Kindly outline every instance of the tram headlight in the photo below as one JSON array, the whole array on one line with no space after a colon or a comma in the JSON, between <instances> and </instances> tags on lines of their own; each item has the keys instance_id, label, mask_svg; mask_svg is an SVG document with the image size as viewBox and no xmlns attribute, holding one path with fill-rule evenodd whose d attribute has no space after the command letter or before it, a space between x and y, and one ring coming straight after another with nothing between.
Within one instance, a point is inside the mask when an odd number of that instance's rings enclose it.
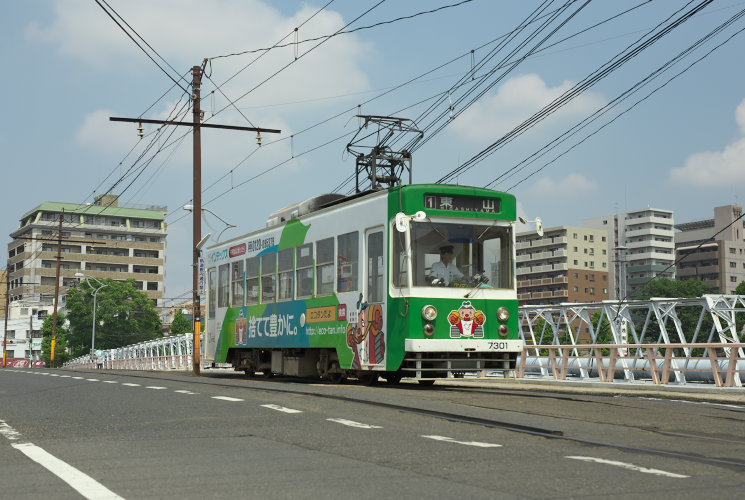
<instances>
[{"instance_id":1,"label":"tram headlight","mask_svg":"<svg viewBox=\"0 0 745 500\"><path fill-rule=\"evenodd\" d=\"M500 307L497 312L497 317L499 321L504 322L510 319L510 314L509 310L505 307Z\"/></svg>"},{"instance_id":2,"label":"tram headlight","mask_svg":"<svg viewBox=\"0 0 745 500\"><path fill-rule=\"evenodd\" d=\"M437 317L437 309L433 306L431 305L427 305L423 307L422 312L422 317L427 321L434 321Z\"/></svg>"}]
</instances>

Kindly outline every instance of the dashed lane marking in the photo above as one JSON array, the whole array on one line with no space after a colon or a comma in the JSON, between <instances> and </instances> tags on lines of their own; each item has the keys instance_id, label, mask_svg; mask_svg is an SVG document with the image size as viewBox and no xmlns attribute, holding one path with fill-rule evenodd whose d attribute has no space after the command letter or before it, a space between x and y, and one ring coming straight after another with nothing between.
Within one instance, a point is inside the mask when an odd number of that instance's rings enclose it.
<instances>
[{"instance_id":1,"label":"dashed lane marking","mask_svg":"<svg viewBox=\"0 0 745 500\"><path fill-rule=\"evenodd\" d=\"M347 426L356 428L373 429L379 429L383 427L381 426L361 423L345 419L337 418L330 418L326 420L342 424Z\"/></svg>"},{"instance_id":2,"label":"dashed lane marking","mask_svg":"<svg viewBox=\"0 0 745 500\"><path fill-rule=\"evenodd\" d=\"M459 441L449 437L433 435L422 435L421 437L434 440L447 442L470 446L486 448L502 447L502 444L480 442L474 441Z\"/></svg>"},{"instance_id":3,"label":"dashed lane marking","mask_svg":"<svg viewBox=\"0 0 745 500\"><path fill-rule=\"evenodd\" d=\"M222 400L226 401L235 402L244 401L243 399L230 397L226 396L213 396L212 399Z\"/></svg>"},{"instance_id":4,"label":"dashed lane marking","mask_svg":"<svg viewBox=\"0 0 745 500\"><path fill-rule=\"evenodd\" d=\"M146 388L156 390L163 390L167 389L167 387L161 386L146 386Z\"/></svg>"},{"instance_id":5,"label":"dashed lane marking","mask_svg":"<svg viewBox=\"0 0 745 500\"><path fill-rule=\"evenodd\" d=\"M194 392L186 390L176 390L173 392L190 395L194 395L199 394Z\"/></svg>"},{"instance_id":6,"label":"dashed lane marking","mask_svg":"<svg viewBox=\"0 0 745 500\"><path fill-rule=\"evenodd\" d=\"M113 384L117 384L118 382L119 381L108 380L104 380L103 383Z\"/></svg>"},{"instance_id":7,"label":"dashed lane marking","mask_svg":"<svg viewBox=\"0 0 745 500\"><path fill-rule=\"evenodd\" d=\"M286 413L294 414L297 413L302 413L302 411L300 410L289 408L283 407L278 405L270 404L265 404L260 406L267 408Z\"/></svg>"},{"instance_id":8,"label":"dashed lane marking","mask_svg":"<svg viewBox=\"0 0 745 500\"><path fill-rule=\"evenodd\" d=\"M133 383L123 383L120 385L124 386L135 387L141 387L141 384Z\"/></svg>"},{"instance_id":9,"label":"dashed lane marking","mask_svg":"<svg viewBox=\"0 0 745 500\"><path fill-rule=\"evenodd\" d=\"M566 458L588 462L591 462L610 465L639 472L657 475L673 478L688 478L690 476L673 473L657 469L653 469L639 466L633 464L609 460L594 457L578 456L566 456Z\"/></svg>"}]
</instances>

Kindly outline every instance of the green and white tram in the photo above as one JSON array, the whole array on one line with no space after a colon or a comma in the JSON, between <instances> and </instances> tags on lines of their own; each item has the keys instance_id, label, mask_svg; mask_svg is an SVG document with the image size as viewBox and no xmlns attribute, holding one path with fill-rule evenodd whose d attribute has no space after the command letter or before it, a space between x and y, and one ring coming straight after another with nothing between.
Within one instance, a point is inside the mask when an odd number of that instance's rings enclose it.
<instances>
[{"instance_id":1,"label":"green and white tram","mask_svg":"<svg viewBox=\"0 0 745 500\"><path fill-rule=\"evenodd\" d=\"M516 203L513 195L480 188L436 184L397 186L354 196L324 195L272 213L265 228L205 250L207 282L207 307L202 357L206 363L230 363L238 370L338 380L348 376L373 384L380 376L395 383L404 377L430 382L436 379L461 376L466 372L489 370L512 371L524 342L519 339L515 268L514 231Z\"/></svg>"}]
</instances>

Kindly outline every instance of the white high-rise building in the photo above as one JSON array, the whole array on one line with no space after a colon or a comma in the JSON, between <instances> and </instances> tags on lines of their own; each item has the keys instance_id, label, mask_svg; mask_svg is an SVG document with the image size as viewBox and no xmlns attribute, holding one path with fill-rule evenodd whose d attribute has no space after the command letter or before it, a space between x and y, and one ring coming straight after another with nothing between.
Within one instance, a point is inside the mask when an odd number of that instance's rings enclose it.
<instances>
[{"instance_id":1,"label":"white high-rise building","mask_svg":"<svg viewBox=\"0 0 745 500\"><path fill-rule=\"evenodd\" d=\"M583 220L583 226L608 230L608 253L610 257L609 282L612 299L622 299L635 294L648 282L656 277L675 278L674 211L655 208L649 208L613 215Z\"/></svg>"}]
</instances>

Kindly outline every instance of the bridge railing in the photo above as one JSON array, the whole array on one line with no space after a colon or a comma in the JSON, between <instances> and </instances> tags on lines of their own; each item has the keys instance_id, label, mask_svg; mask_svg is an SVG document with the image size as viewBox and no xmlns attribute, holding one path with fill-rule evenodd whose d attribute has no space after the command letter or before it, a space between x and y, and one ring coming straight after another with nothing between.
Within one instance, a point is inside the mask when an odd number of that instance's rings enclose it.
<instances>
[{"instance_id":1,"label":"bridge railing","mask_svg":"<svg viewBox=\"0 0 745 500\"><path fill-rule=\"evenodd\" d=\"M598 344L529 346L523 353L518 363L516 377L522 377L531 374L565 381L569 376L581 380L593 380L610 383L616 380L632 383L652 383L658 385L673 383L681 385L692 381L713 383L716 387L741 387L741 380L745 372L745 358L742 354L745 343L673 343L667 344ZM529 351L539 350L540 355L530 355Z\"/></svg>"},{"instance_id":2,"label":"bridge railing","mask_svg":"<svg viewBox=\"0 0 745 500\"><path fill-rule=\"evenodd\" d=\"M98 351L95 356L87 355L76 358L65 363L63 367L90 368L95 369L100 364L103 369L130 370L192 370L192 333L185 334L165 337L118 348Z\"/></svg>"}]
</instances>

